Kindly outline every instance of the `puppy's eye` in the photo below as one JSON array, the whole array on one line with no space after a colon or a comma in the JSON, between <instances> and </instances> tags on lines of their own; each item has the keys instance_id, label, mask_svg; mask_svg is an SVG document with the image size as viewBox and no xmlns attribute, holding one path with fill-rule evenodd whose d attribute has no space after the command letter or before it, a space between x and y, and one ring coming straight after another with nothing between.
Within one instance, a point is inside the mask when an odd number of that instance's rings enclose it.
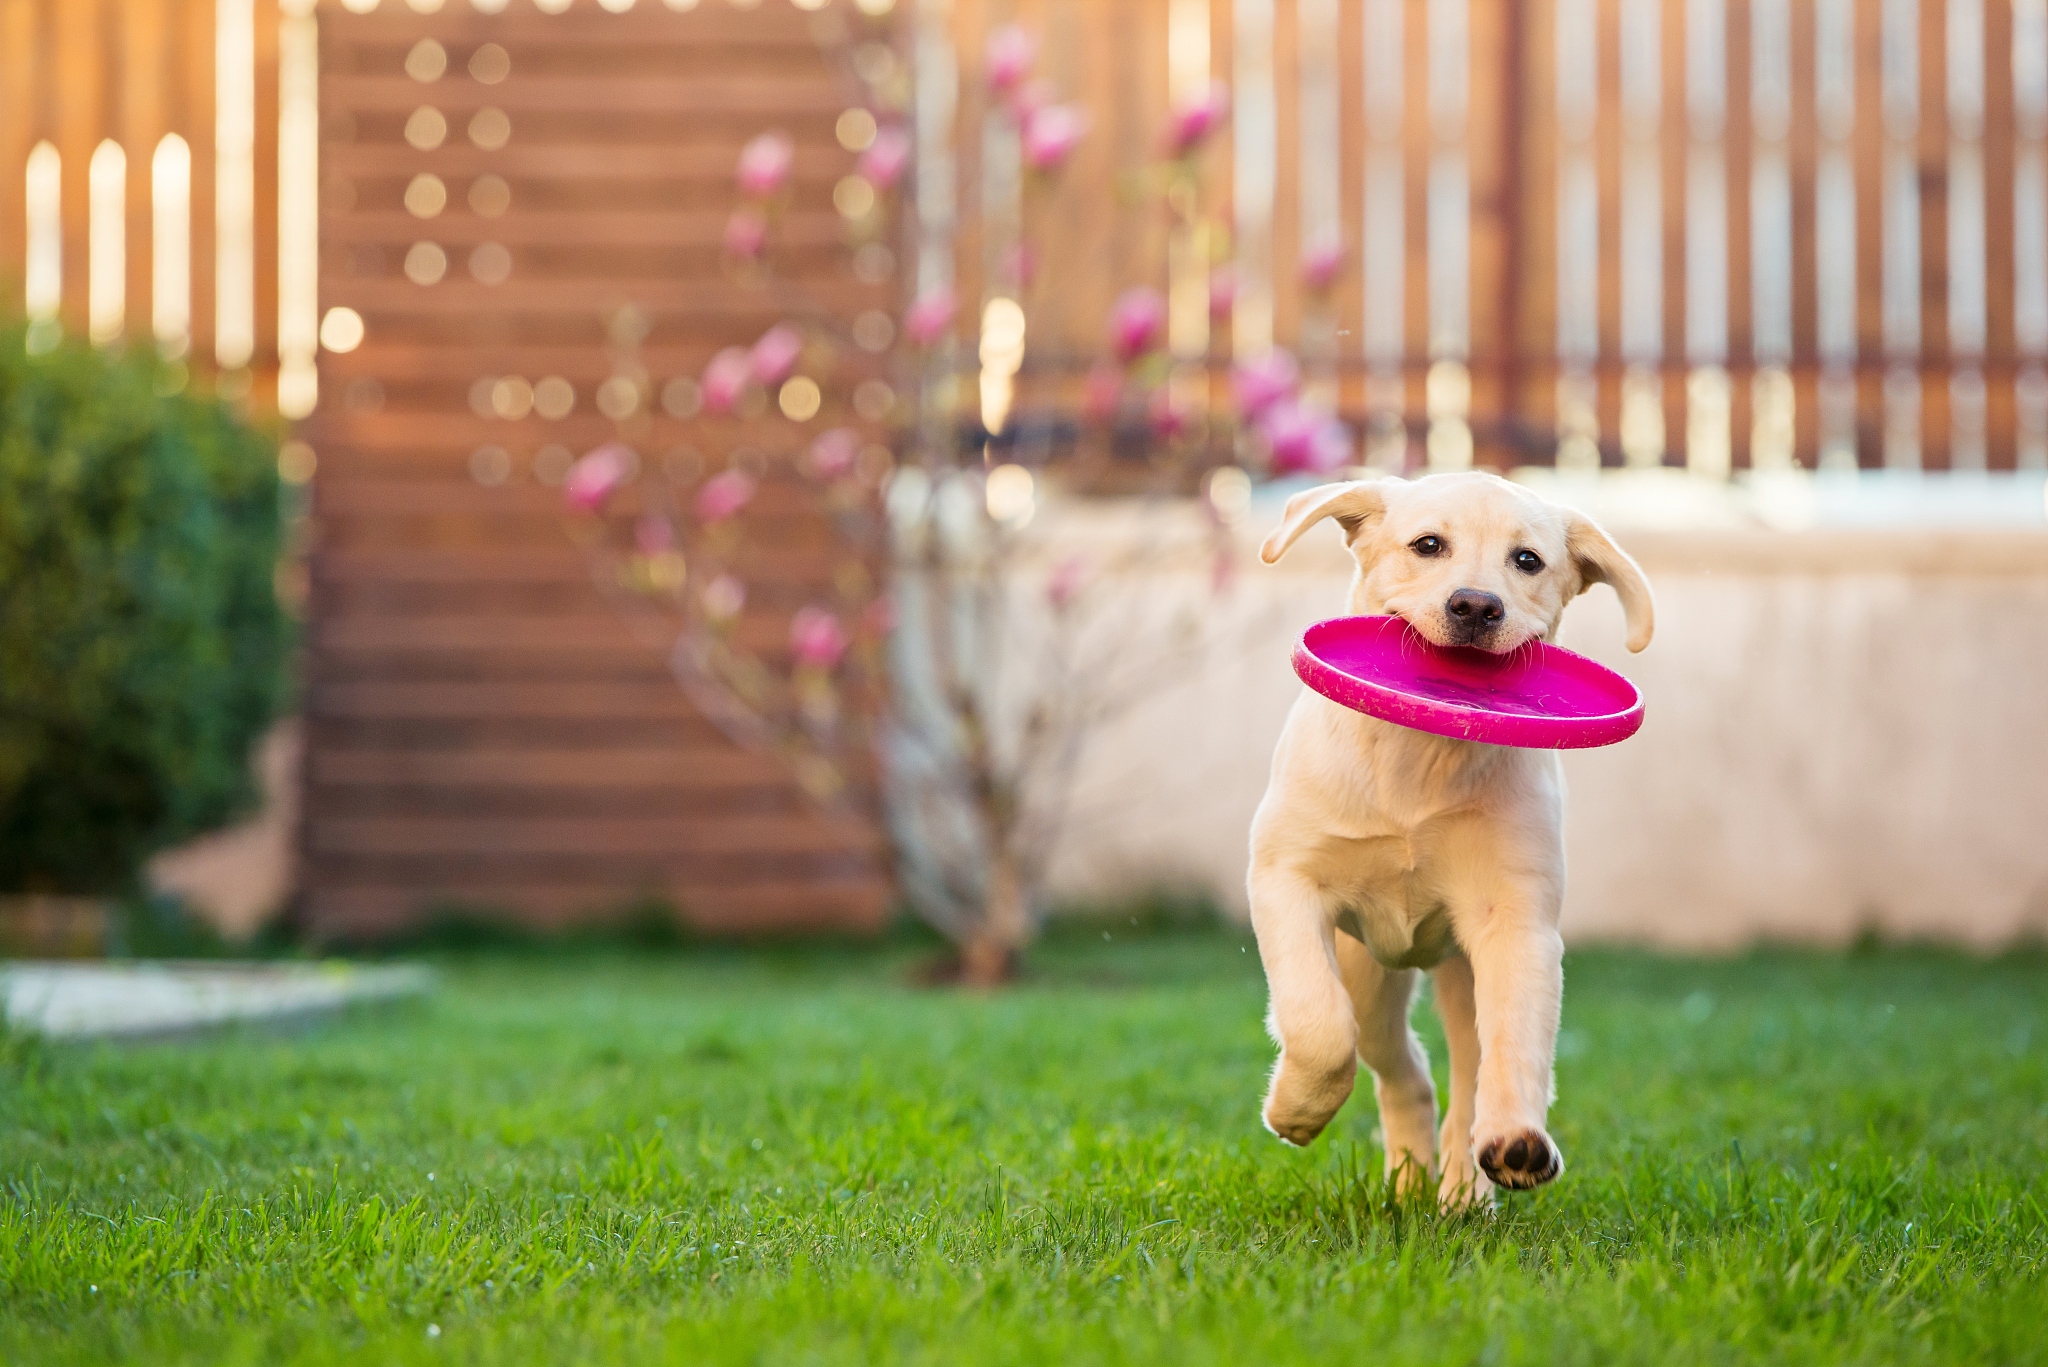
<instances>
[{"instance_id":1,"label":"puppy's eye","mask_svg":"<svg viewBox=\"0 0 2048 1367\"><path fill-rule=\"evenodd\" d=\"M1543 569L1544 563L1539 555L1527 548L1516 551L1512 557L1513 564L1524 573L1533 575Z\"/></svg>"},{"instance_id":2,"label":"puppy's eye","mask_svg":"<svg viewBox=\"0 0 2048 1367\"><path fill-rule=\"evenodd\" d=\"M1441 555L1447 548L1441 537L1432 534L1423 536L1411 543L1411 550L1419 556L1427 558Z\"/></svg>"}]
</instances>

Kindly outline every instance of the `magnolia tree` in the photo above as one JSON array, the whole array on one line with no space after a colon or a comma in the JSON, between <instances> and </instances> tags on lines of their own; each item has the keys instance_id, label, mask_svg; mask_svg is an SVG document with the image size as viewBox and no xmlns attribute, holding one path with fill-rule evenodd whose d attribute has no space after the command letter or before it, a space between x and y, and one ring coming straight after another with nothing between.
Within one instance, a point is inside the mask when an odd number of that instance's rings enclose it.
<instances>
[{"instance_id":1,"label":"magnolia tree","mask_svg":"<svg viewBox=\"0 0 2048 1367\"><path fill-rule=\"evenodd\" d=\"M775 267L794 154L789 137L766 131L742 150L724 244L730 272L762 289L785 319L661 390L670 413L695 418L694 447L646 462L622 439L578 459L562 485L574 534L632 610L658 624L679 681L702 711L743 743L781 755L813 801L844 805L880 801L906 899L958 947L951 974L984 985L1006 979L1040 923L1047 871L1089 735L1149 695L1196 639L1206 599L1229 589L1228 523L1245 511L1253 477L1327 472L1351 463L1352 437L1333 413L1306 398L1294 359L1277 349L1235 367L1227 404L1207 404L1209 358L1167 355L1167 305L1158 290L1138 285L1114 300L1102 354L1083 382L1080 436L1055 441L1048 420L988 433L960 396L1007 384L1003 410L1057 409L1065 362L1023 354L1031 312L1053 305L1058 283L1039 278L1032 227L1090 123L1084 109L1057 101L1033 73L1035 42L1014 25L992 35L982 76L994 105L1013 121L1023 173L1018 237L999 304L984 309L978 384L956 371L956 298L944 288L908 300L899 321L867 314L849 324L811 303ZM836 193L856 268L873 275L914 157L887 62L854 62L856 70L882 69L851 129L859 161ZM1229 107L1220 84L1173 111L1149 183L1176 230L1222 246L1224 228L1200 219L1202 156ZM1130 502L1076 510L1050 499L1064 456L1128 448L1141 443L1149 482L1161 491L1204 490L1194 516L1129 517ZM807 518L831 550L809 600L782 600L776 535ZM1130 591L1134 572L1169 553L1207 559L1195 598ZM1336 244L1303 263L1308 294L1326 299L1344 260ZM1228 267L1211 272L1210 313L1227 320L1235 298ZM621 368L653 388L630 355Z\"/></svg>"}]
</instances>

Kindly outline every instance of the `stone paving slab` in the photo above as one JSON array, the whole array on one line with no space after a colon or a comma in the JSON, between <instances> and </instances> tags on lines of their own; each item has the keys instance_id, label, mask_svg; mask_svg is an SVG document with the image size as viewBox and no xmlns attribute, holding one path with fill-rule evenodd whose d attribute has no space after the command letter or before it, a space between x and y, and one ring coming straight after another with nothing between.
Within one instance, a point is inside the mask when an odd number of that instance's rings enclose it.
<instances>
[{"instance_id":1,"label":"stone paving slab","mask_svg":"<svg viewBox=\"0 0 2048 1367\"><path fill-rule=\"evenodd\" d=\"M246 1023L285 1023L330 1014L350 1006L417 996L433 987L432 972L418 966L363 966L340 962L308 964L188 961L61 962L0 960L0 997L8 1027L57 1039L128 1039L169 1036Z\"/></svg>"}]
</instances>

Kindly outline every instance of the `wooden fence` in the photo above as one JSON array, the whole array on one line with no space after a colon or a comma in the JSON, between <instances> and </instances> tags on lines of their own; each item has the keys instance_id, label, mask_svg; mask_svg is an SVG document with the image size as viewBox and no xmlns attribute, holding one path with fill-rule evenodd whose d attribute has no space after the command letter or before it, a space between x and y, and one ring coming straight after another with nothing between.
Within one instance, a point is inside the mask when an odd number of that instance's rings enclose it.
<instances>
[{"instance_id":1,"label":"wooden fence","mask_svg":"<svg viewBox=\"0 0 2048 1367\"><path fill-rule=\"evenodd\" d=\"M281 324L300 394L296 412L308 407L313 361L313 225L308 217L284 225L288 271L281 277L278 179L281 129L278 55L281 35L311 21L268 0L0 0L0 284L31 319L33 345L66 333L108 343L127 338L154 340L167 355L221 371L227 388L271 406ZM296 147L310 153L311 121L300 118Z\"/></svg>"},{"instance_id":2,"label":"wooden fence","mask_svg":"<svg viewBox=\"0 0 2048 1367\"><path fill-rule=\"evenodd\" d=\"M1289 345L1362 429L1376 464L1683 464L1716 476L1735 468L2048 466L2048 7L2039 0L1157 0L1108 6L1071 0L921 0L920 126L944 133L923 148L925 275L977 303L1018 290L1003 263L1020 230L1041 252L1026 373L1072 374L1098 352L1111 299L1129 283L1152 283L1172 297L1177 348L1190 365ZM1085 105L1093 128L1058 185L1029 191L1017 165L1015 122L977 77L989 32L1009 21L1042 35L1041 71L1053 93ZM1133 213L1170 109L1216 79L1233 88L1234 115L1204 164L1208 241L1177 240L1160 211ZM1346 263L1327 299L1302 283L1304 255L1334 243ZM1235 317L1209 323L1205 287L1213 260L1237 276Z\"/></svg>"},{"instance_id":3,"label":"wooden fence","mask_svg":"<svg viewBox=\"0 0 2048 1367\"><path fill-rule=\"evenodd\" d=\"M1382 466L1683 464L1712 477L1743 468L2041 468L2048 455L2048 0L693 0L0 0L0 285L30 314L32 346L62 333L160 347L256 405L304 418L286 473L313 482L303 914L319 935L373 935L455 902L558 923L656 893L714 927L876 924L891 895L877 826L820 814L778 762L731 744L684 701L657 642L635 634L565 536L554 481L571 455L625 433L648 462L757 438L673 415L655 396L775 318L720 265L737 147L772 125L798 142L789 237L810 294L849 316L946 285L962 299L955 354L971 369L988 303L1018 294L1014 247L1034 243L1024 397L1067 404L1122 288L1161 288L1182 378L1220 397L1225 366L1283 344L1363 435L1366 458ZM858 28L872 63L903 72L907 121L920 135L901 246L849 274L833 195L853 165L834 128L858 94L832 64ZM1063 176L1027 193L1014 124L979 78L990 32L1013 21L1038 34L1049 94L1082 104L1092 125ZM1201 227L1177 227L1156 201L1162 125L1213 80L1231 87L1231 115L1203 159ZM764 557L752 611L784 615L828 575L821 527L794 518ZM1303 258L1334 244L1344 263L1327 293L1303 284ZM1211 316L1216 269L1234 274L1235 308ZM600 411L595 396L625 374L635 403Z\"/></svg>"},{"instance_id":4,"label":"wooden fence","mask_svg":"<svg viewBox=\"0 0 2048 1367\"><path fill-rule=\"evenodd\" d=\"M300 918L321 939L375 937L457 908L548 924L613 915L639 897L666 900L702 929L876 926L893 896L875 822L811 804L782 760L736 745L692 708L668 668L669 639L637 629L568 535L558 483L571 456L624 435L650 466L753 443L775 457L800 431L715 431L674 416L659 401L669 381L699 374L715 348L750 342L779 317L768 298L729 279L720 248L739 145L772 126L796 138L796 176L781 231L801 292L847 314L893 301L886 278L854 278L830 196L853 162L834 129L854 95L833 62L839 13L728 5L357 0L0 0L0 267L30 315L32 347L65 333L159 347L258 410L306 418L280 456L286 478L312 483ZM762 538L741 633L780 641L789 612L830 581L829 529L770 474L759 506L790 509Z\"/></svg>"}]
</instances>

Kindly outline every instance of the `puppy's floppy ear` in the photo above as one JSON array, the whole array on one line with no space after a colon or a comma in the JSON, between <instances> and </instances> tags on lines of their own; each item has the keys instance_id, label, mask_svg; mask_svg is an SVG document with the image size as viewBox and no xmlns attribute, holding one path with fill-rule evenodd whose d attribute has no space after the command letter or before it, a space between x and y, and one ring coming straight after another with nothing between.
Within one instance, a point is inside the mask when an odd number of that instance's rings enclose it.
<instances>
[{"instance_id":1,"label":"puppy's floppy ear","mask_svg":"<svg viewBox=\"0 0 2048 1367\"><path fill-rule=\"evenodd\" d=\"M1261 559L1268 564L1274 564L1308 528L1327 517L1336 518L1344 528L1347 542L1367 523L1383 515L1385 511L1384 487L1388 480L1327 484L1298 493L1289 499L1281 524L1270 534L1261 547Z\"/></svg>"},{"instance_id":2,"label":"puppy's floppy ear","mask_svg":"<svg viewBox=\"0 0 2048 1367\"><path fill-rule=\"evenodd\" d=\"M1650 642L1654 629L1654 601L1648 582L1636 562L1614 542L1596 522L1581 513L1568 514L1567 548L1581 576L1581 592L1595 582L1607 582L1615 591L1623 606L1628 634L1626 644L1631 652L1641 652Z\"/></svg>"}]
</instances>

